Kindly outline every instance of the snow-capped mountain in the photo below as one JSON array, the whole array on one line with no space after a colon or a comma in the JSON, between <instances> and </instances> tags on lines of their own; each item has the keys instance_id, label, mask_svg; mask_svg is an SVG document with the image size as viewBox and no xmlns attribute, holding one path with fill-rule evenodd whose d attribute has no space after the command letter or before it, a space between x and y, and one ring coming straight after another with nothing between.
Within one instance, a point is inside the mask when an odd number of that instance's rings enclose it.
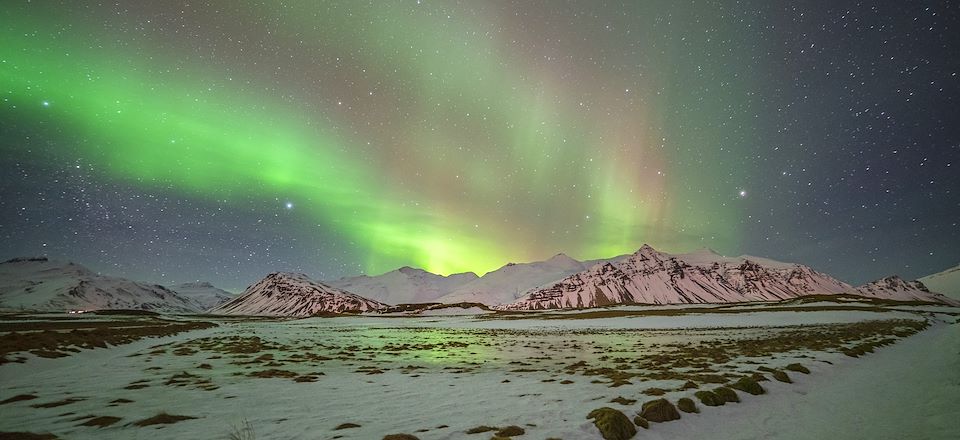
<instances>
[{"instance_id":1,"label":"snow-capped mountain","mask_svg":"<svg viewBox=\"0 0 960 440\"><path fill-rule=\"evenodd\" d=\"M334 281L326 282L331 286L371 299L390 304L420 303L433 302L460 286L478 279L477 275L471 272L444 276L435 274L419 269L407 267L402 268L376 276L369 276L365 275L343 278Z\"/></svg>"},{"instance_id":2,"label":"snow-capped mountain","mask_svg":"<svg viewBox=\"0 0 960 440\"><path fill-rule=\"evenodd\" d=\"M311 279L307 275L298 273L271 273L261 280L250 286L239 296L213 309L211 313L230 315L248 315L304 317L322 313L352 313L384 309L385 304L362 297Z\"/></svg>"},{"instance_id":3,"label":"snow-capped mountain","mask_svg":"<svg viewBox=\"0 0 960 440\"><path fill-rule=\"evenodd\" d=\"M17 258L0 263L0 308L58 312L109 309L132 309L176 313L193 313L201 310L196 303L162 286L137 282L122 278L99 275L80 265L70 262L62 262L41 258Z\"/></svg>"},{"instance_id":4,"label":"snow-capped mountain","mask_svg":"<svg viewBox=\"0 0 960 440\"><path fill-rule=\"evenodd\" d=\"M169 289L172 290L182 297L193 301L201 311L207 311L236 297L236 295L216 287L208 282L191 282L174 286Z\"/></svg>"},{"instance_id":5,"label":"snow-capped mountain","mask_svg":"<svg viewBox=\"0 0 960 440\"><path fill-rule=\"evenodd\" d=\"M637 252L619 261L599 263L582 272L576 273L544 287L532 289L515 302L499 306L504 309L537 309L591 307L627 303L657 304L742 302L749 301L774 301L810 294L856 294L852 286L805 266L749 256L725 257L707 249L687 254L673 255L659 252L645 244Z\"/></svg>"},{"instance_id":6,"label":"snow-capped mountain","mask_svg":"<svg viewBox=\"0 0 960 440\"><path fill-rule=\"evenodd\" d=\"M948 298L941 294L931 292L924 283L919 280L907 281L896 275L895 275L871 282L857 288L857 294L863 296L904 301L918 301L951 302Z\"/></svg>"},{"instance_id":7,"label":"snow-capped mountain","mask_svg":"<svg viewBox=\"0 0 960 440\"><path fill-rule=\"evenodd\" d=\"M943 294L948 297L952 298L956 300L960 300L960 264L954 267L941 272L923 277L919 279L931 291Z\"/></svg>"},{"instance_id":8,"label":"snow-capped mountain","mask_svg":"<svg viewBox=\"0 0 960 440\"><path fill-rule=\"evenodd\" d=\"M529 290L582 271L590 267L589 263L581 262L561 253L545 261L525 263L510 263L475 280L459 287L446 295L439 298L439 302L448 303L471 302L493 305L512 302Z\"/></svg>"}]
</instances>

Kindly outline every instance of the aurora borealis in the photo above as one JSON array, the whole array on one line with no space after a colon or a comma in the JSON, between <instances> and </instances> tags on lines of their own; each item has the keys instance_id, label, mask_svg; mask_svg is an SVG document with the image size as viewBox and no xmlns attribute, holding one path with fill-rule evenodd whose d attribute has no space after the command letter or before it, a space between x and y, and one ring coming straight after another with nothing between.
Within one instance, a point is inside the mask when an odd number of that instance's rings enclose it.
<instances>
[{"instance_id":1,"label":"aurora borealis","mask_svg":"<svg viewBox=\"0 0 960 440\"><path fill-rule=\"evenodd\" d=\"M932 2L871 7L761 2L467 2L422 0L381 2L122 2L101 5L77 2L10 2L0 13L0 105L3 175L0 179L3 256L51 254L136 278L168 283L202 279L230 288L242 287L270 270L298 270L323 278L384 272L406 264L442 274L494 270L507 262L544 259L561 251L585 260L635 251L643 242L673 253L707 246L729 255L747 253L807 263L855 282L892 273L916 277L960 262L960 181L954 168L960 153L960 130L953 121L958 93L957 5Z\"/></svg>"}]
</instances>

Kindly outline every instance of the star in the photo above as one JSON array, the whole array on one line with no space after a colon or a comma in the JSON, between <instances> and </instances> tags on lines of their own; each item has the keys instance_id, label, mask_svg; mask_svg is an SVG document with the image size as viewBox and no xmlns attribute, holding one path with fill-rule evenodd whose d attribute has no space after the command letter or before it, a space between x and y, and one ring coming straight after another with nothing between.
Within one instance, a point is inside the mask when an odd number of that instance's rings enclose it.
<instances>
[{"instance_id":1,"label":"star","mask_svg":"<svg viewBox=\"0 0 960 440\"><path fill-rule=\"evenodd\" d=\"M339 2L335 8L316 8L313 2L291 2L283 11L299 20L260 23L276 11L258 2L205 1L229 6L235 13L191 16L189 43L169 40L168 18L187 13L172 5L128 5L119 19L109 2L63 2L64 14L48 14L26 1L4 10L0 90L5 132L0 141L0 206L14 206L12 215L0 216L0 237L14 249L48 249L96 267L118 267L115 275L160 281L162 272L186 281L201 278L241 289L292 260L335 278L415 266L437 273L496 270L507 261L532 261L557 250L592 259L634 252L644 241L662 244L666 253L705 246L773 256L820 267L858 284L910 262L909 276L932 274L960 262L960 250L950 246L960 234L959 174L953 166L960 137L945 117L960 97L949 29L955 14L905 3L883 8L846 8L841 16L827 10L791 11L785 20L757 13L731 20L721 5L640 4L627 10L604 2L561 3L545 11L522 0L493 2ZM889 47L862 48L863 31L852 25L858 10L888 25L869 36L896 46L896 58ZM127 45L122 28L136 16L138 38L159 44ZM670 32L660 32L661 21L700 9L699 23L674 20ZM750 41L789 39L803 34L802 44L759 48ZM897 257L876 251L877 265L862 253L877 241ZM223 25L246 29L249 38L236 39L222 32ZM782 59L795 59L805 67L784 75ZM155 59L177 59L176 66L157 68ZM680 45L678 54L655 49ZM618 35L594 39L598 31Z\"/></svg>"}]
</instances>

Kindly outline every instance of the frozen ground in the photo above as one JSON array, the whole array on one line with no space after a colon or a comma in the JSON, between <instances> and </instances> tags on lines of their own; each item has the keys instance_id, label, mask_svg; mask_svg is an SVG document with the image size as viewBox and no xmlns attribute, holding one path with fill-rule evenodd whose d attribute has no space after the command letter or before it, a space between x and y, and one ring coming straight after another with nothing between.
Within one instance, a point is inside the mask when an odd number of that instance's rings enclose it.
<instances>
[{"instance_id":1,"label":"frozen ground","mask_svg":"<svg viewBox=\"0 0 960 440\"><path fill-rule=\"evenodd\" d=\"M526 434L515 438L601 439L586 413L607 405L632 417L656 393L673 401L692 396L695 389L681 390L688 380L707 390L756 371L761 365L779 369L797 361L812 370L810 375L788 372L794 383L761 382L768 394L755 396L739 392L742 403L700 408L701 414L684 414L680 421L654 424L635 438L848 438L956 438L960 410L960 330L954 308L878 310L763 311L752 308L736 313L686 313L677 315L558 319L475 316L318 318L286 321L191 318L216 322L219 326L49 359L26 355L26 362L0 365L0 402L20 394L36 398L0 404L0 431L49 432L63 438L132 439L226 438L235 428L248 425L257 438L378 439L389 433L411 433L422 439L488 439L491 433L468 435L464 431L480 425L524 427ZM163 412L197 418L142 427L132 424ZM842 350L887 339L898 341L855 359ZM930 321L928 329L907 337L911 322ZM82 425L94 420L109 424L102 427ZM336 430L344 422L360 426Z\"/></svg>"}]
</instances>

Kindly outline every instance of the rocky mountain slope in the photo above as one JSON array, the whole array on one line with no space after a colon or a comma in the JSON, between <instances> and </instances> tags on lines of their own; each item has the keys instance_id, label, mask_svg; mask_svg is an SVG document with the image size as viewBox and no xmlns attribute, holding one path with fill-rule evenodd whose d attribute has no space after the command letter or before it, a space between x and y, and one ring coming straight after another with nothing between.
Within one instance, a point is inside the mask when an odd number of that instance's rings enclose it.
<instances>
[{"instance_id":1,"label":"rocky mountain slope","mask_svg":"<svg viewBox=\"0 0 960 440\"><path fill-rule=\"evenodd\" d=\"M60 312L111 309L132 309L174 313L194 313L200 311L200 305L163 286L137 282L122 278L100 275L78 264L41 258L17 258L0 263L0 307L5 309Z\"/></svg>"},{"instance_id":2,"label":"rocky mountain slope","mask_svg":"<svg viewBox=\"0 0 960 440\"><path fill-rule=\"evenodd\" d=\"M943 302L954 303L950 299L939 293L931 292L924 283L919 280L907 281L895 275L871 282L861 286L857 287L857 294L863 296L904 301L924 301Z\"/></svg>"},{"instance_id":3,"label":"rocky mountain slope","mask_svg":"<svg viewBox=\"0 0 960 440\"><path fill-rule=\"evenodd\" d=\"M214 314L237 315L287 316L302 317L326 313L354 313L378 310L386 307L386 305L311 279L307 275L296 273L272 273L250 286L239 296L211 310Z\"/></svg>"},{"instance_id":4,"label":"rocky mountain slope","mask_svg":"<svg viewBox=\"0 0 960 440\"><path fill-rule=\"evenodd\" d=\"M707 249L688 254L674 255L659 252L646 244L636 252L621 261L601 263L542 288L534 289L515 302L500 307L506 309L537 309L591 307L627 303L657 304L742 302L749 301L775 301L806 294L853 294L857 292L852 286L803 265L786 263L751 256L725 257Z\"/></svg>"},{"instance_id":5,"label":"rocky mountain slope","mask_svg":"<svg viewBox=\"0 0 960 440\"><path fill-rule=\"evenodd\" d=\"M707 249L687 254L673 255L657 251L647 244L635 253L619 261L601 263L549 285L532 289L516 301L498 307L502 309L517 310L593 307L615 304L665 304L776 301L802 296L820 294L828 295L847 294L886 299L953 303L942 295L930 292L920 281L905 281L895 276L886 278L856 288L807 266L751 256L725 257Z\"/></svg>"},{"instance_id":6,"label":"rocky mountain slope","mask_svg":"<svg viewBox=\"0 0 960 440\"><path fill-rule=\"evenodd\" d=\"M419 269L407 267L402 268L376 276L369 276L365 275L343 278L334 281L326 282L331 286L374 300L390 304L421 303L433 302L457 288L478 279L477 275L471 272L444 276L435 274Z\"/></svg>"}]
</instances>

